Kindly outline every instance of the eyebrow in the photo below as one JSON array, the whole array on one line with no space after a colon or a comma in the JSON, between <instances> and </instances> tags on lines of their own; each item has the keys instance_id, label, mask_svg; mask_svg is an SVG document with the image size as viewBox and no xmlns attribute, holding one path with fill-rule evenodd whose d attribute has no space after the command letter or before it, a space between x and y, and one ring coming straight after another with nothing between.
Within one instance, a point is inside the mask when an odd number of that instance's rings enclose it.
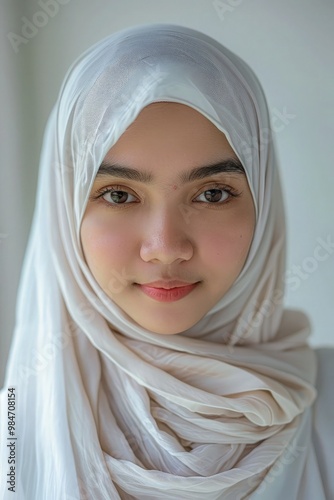
<instances>
[{"instance_id":1,"label":"eyebrow","mask_svg":"<svg viewBox=\"0 0 334 500\"><path fill-rule=\"evenodd\" d=\"M246 174L243 166L239 159L231 157L216 163L194 168L179 175L179 181L183 184L222 173L229 173ZM154 178L151 172L143 172L133 168L118 164L111 164L105 161L103 161L100 166L95 178L107 176L111 176L123 178L147 184L153 183Z\"/></svg>"}]
</instances>

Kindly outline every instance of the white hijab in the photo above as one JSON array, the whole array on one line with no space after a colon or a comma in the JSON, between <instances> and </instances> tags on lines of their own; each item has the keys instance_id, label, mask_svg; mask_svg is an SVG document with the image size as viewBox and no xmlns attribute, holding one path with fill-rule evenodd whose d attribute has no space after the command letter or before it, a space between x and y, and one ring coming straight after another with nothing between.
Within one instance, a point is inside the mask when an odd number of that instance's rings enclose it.
<instances>
[{"instance_id":1,"label":"white hijab","mask_svg":"<svg viewBox=\"0 0 334 500\"><path fill-rule=\"evenodd\" d=\"M285 228L280 185L266 102L261 86L247 65L217 42L197 31L174 25L160 24L131 28L115 34L94 45L70 68L47 126L41 159L36 206L19 288L15 331L1 399L1 436L7 436L7 386L16 387L16 434L17 438L16 493L19 500L194 499L203 500L257 498L276 498L268 477L276 464L287 463L286 472L295 471L290 480L289 500L297 498L310 436L310 407L315 399L316 357L308 345L309 323L302 313L283 310L285 251ZM222 300L191 329L176 335L155 334L140 327L101 290L84 261L80 240L80 225L94 178L106 153L147 104L159 101L181 102L197 110L224 132L245 169L256 208L257 223L250 251L241 274ZM1 498L13 498L2 473ZM1 470L8 471L7 450L1 447Z\"/></svg>"}]
</instances>

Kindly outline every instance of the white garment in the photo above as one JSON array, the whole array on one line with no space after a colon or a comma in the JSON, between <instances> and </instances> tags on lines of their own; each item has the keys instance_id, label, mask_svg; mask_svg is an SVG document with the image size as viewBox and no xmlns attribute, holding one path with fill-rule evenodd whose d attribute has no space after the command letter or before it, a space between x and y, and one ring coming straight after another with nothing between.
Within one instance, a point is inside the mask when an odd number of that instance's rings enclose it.
<instances>
[{"instance_id":1,"label":"white garment","mask_svg":"<svg viewBox=\"0 0 334 500\"><path fill-rule=\"evenodd\" d=\"M259 83L248 66L213 39L191 29L170 25L149 25L126 30L109 37L89 49L69 70L47 127L42 152L35 213L19 288L15 332L1 398L1 471L8 471L7 450L3 438L7 436L7 386L15 386L17 395L16 424L17 441L16 486L19 500L146 499L237 500L251 497L317 500L325 497L321 486L334 489L320 480L311 495L306 487L320 462L311 440L311 416L316 395L316 353L306 344L310 331L307 318L298 311L283 311L285 248L285 228L281 191L266 102ZM180 102L196 109L223 131L244 166L255 203L257 220L251 248L242 272L222 300L193 327L179 335L157 335L138 326L99 287L84 261L80 240L80 225L92 183L106 153L147 104L160 101ZM284 471L288 479L271 481L271 468L289 460L294 459ZM2 473L0 489L1 499L13 498ZM326 418L320 408L318 420ZM332 460L326 454L323 462Z\"/></svg>"}]
</instances>

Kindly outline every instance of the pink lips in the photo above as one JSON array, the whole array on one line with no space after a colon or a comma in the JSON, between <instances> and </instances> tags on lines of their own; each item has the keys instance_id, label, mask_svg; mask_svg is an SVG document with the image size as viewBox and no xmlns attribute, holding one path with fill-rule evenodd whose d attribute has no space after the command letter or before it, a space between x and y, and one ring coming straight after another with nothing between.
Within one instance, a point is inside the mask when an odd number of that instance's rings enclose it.
<instances>
[{"instance_id":1,"label":"pink lips","mask_svg":"<svg viewBox=\"0 0 334 500\"><path fill-rule=\"evenodd\" d=\"M176 301L181 299L187 295L197 286L199 282L193 283L191 284L183 282L177 281L157 281L152 283L142 284L136 284L145 294L154 299L161 302L169 302Z\"/></svg>"}]
</instances>

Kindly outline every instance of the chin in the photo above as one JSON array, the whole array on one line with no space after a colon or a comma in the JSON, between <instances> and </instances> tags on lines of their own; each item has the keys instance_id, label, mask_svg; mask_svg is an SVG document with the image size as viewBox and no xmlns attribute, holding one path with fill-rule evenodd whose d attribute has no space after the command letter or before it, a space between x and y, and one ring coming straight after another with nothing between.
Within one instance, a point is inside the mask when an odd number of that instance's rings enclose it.
<instances>
[{"instance_id":1,"label":"chin","mask_svg":"<svg viewBox=\"0 0 334 500\"><path fill-rule=\"evenodd\" d=\"M168 321L164 324L152 324L138 323L141 327L151 332L152 333L164 335L173 335L182 333L190 328L195 324L198 322L183 324L175 325L171 325Z\"/></svg>"}]
</instances>

